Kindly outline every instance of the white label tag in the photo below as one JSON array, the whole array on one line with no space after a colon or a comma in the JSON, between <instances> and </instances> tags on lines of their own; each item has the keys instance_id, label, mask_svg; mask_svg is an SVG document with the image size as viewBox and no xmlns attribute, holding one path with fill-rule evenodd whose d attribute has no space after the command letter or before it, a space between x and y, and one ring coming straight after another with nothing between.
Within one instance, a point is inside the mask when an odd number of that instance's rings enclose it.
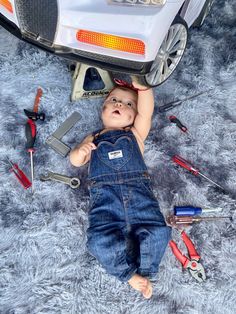
<instances>
[{"instance_id":1,"label":"white label tag","mask_svg":"<svg viewBox=\"0 0 236 314\"><path fill-rule=\"evenodd\" d=\"M116 150L118 151L113 151L108 153L109 158L110 160L118 158L122 158L123 156L122 150Z\"/></svg>"}]
</instances>

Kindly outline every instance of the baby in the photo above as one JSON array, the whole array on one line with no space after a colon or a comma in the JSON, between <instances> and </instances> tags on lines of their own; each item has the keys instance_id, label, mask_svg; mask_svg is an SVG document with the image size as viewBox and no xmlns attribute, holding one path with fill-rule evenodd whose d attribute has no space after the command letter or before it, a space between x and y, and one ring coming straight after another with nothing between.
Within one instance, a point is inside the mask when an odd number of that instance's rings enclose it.
<instances>
[{"instance_id":1,"label":"baby","mask_svg":"<svg viewBox=\"0 0 236 314\"><path fill-rule=\"evenodd\" d=\"M154 99L152 90L134 81L131 86L126 82L115 80L118 84L110 93L103 104L101 117L103 124L103 129L86 137L81 144L72 150L70 154L70 160L73 165L79 167L90 161L88 180L89 178L90 200L88 237L87 246L89 251L101 264L109 274L113 275L123 282L128 282L135 290L140 291L147 300L152 297L152 279L156 278L158 267L170 238L170 228L166 226L163 216L160 211L158 202L155 198L150 183L150 177L143 159L144 142L147 137L151 127L151 121L154 108Z\"/></svg>"}]
</instances>

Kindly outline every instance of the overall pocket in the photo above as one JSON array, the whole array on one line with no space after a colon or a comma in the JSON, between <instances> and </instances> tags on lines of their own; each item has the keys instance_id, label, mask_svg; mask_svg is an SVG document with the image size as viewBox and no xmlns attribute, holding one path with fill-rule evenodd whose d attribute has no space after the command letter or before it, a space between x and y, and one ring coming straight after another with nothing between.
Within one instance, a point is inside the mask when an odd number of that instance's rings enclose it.
<instances>
[{"instance_id":1,"label":"overall pocket","mask_svg":"<svg viewBox=\"0 0 236 314\"><path fill-rule=\"evenodd\" d=\"M133 146L132 139L127 136L123 136L119 138L113 143L106 141L102 141L98 144L96 152L97 152L98 157L104 164L113 169L118 170L120 169L131 159L133 151Z\"/></svg>"}]
</instances>

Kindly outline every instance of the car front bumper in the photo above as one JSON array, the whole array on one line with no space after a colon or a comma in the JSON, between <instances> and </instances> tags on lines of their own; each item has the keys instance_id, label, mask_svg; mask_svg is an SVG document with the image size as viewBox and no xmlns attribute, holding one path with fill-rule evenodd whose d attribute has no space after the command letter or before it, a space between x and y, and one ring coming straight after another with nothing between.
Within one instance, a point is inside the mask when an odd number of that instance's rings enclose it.
<instances>
[{"instance_id":1,"label":"car front bumper","mask_svg":"<svg viewBox=\"0 0 236 314\"><path fill-rule=\"evenodd\" d=\"M153 61L146 62L142 62L123 59L118 58L85 51L76 49L72 49L64 46L58 45L53 45L48 41L47 41L42 38L37 38L34 33L28 32L21 32L17 25L10 21L5 16L0 13L0 25L15 36L22 40L40 48L48 52L56 55L70 60L74 62L79 62L104 69L110 71L132 74L137 75L144 75L149 73Z\"/></svg>"}]
</instances>

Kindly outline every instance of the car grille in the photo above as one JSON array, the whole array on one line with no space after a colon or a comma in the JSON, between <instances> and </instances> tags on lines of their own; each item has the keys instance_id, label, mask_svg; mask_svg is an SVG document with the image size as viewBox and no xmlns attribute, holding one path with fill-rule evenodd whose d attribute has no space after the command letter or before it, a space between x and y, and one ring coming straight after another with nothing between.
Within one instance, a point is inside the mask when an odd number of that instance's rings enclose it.
<instances>
[{"instance_id":1,"label":"car grille","mask_svg":"<svg viewBox=\"0 0 236 314\"><path fill-rule=\"evenodd\" d=\"M57 26L58 13L58 9L57 0L16 0L15 3L17 15L20 26L21 31L23 36L31 38L40 42L44 45L48 46L52 46L54 39Z\"/></svg>"}]
</instances>

